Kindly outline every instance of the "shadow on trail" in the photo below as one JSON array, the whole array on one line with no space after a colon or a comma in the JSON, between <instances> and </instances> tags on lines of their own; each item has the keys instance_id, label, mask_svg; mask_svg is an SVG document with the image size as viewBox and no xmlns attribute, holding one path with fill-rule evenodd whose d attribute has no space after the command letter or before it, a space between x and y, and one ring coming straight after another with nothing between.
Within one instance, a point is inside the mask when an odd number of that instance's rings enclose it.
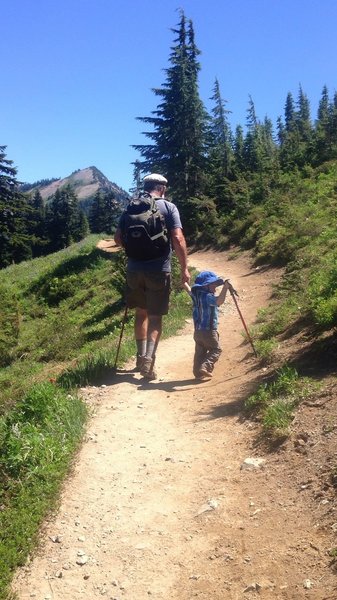
<instances>
[{"instance_id":1,"label":"shadow on trail","mask_svg":"<svg viewBox=\"0 0 337 600\"><path fill-rule=\"evenodd\" d=\"M214 382L211 380L196 380L195 378L181 379L175 379L167 381L154 380L150 381L138 377L138 373L134 370L130 370L118 369L101 377L99 381L95 381L96 385L103 385L112 386L124 383L131 384L137 387L139 391L158 390L168 393L178 393L186 391L200 390L204 393L213 395L214 399L220 401L206 411L202 411L198 413L198 418L202 418L206 420L225 418L240 415L240 420L243 421L247 418L244 407L244 403L247 397L254 392L264 377L261 373L254 377L248 375L257 369L254 364L247 372L241 375L222 379L221 382ZM238 381L238 388L236 393L232 395L228 402L224 401L224 393L217 394L217 387L231 381ZM248 376L250 377L249 382L240 385L240 381Z\"/></svg>"},{"instance_id":2,"label":"shadow on trail","mask_svg":"<svg viewBox=\"0 0 337 600\"><path fill-rule=\"evenodd\" d=\"M116 369L118 370L103 375L95 381L95 385L105 385L109 386L118 385L122 383L127 383L135 385L141 390L146 390L153 389L165 391L169 393L184 391L179 388L183 386L184 390L187 386L191 386L187 389L192 389L207 382L205 381L198 381L193 378L188 379L164 381L156 380L150 381L136 377L137 373L134 369L130 370Z\"/></svg>"},{"instance_id":3,"label":"shadow on trail","mask_svg":"<svg viewBox=\"0 0 337 600\"><path fill-rule=\"evenodd\" d=\"M256 390L262 379L261 375L240 386L235 393L229 397L227 402L223 392L217 396L214 395L215 400L220 402L215 403L205 411L201 411L197 414L205 420L209 420L222 419L237 416L239 417L239 421L242 422L247 420L247 414L245 410L245 400ZM241 379L247 375L244 375L237 378Z\"/></svg>"},{"instance_id":4,"label":"shadow on trail","mask_svg":"<svg viewBox=\"0 0 337 600\"><path fill-rule=\"evenodd\" d=\"M215 391L211 388L217 387L220 383L213 383L210 379L198 380L194 378L182 379L175 379L167 381L163 381L157 380L149 381L145 379L141 379L137 376L138 374L134 369L128 370L122 369L118 369L116 371L112 371L103 374L93 382L93 384L99 386L103 385L110 386L118 385L124 383L131 384L137 386L139 390L160 390L169 393L177 393L197 389L212 389L212 395ZM221 382L228 382L241 379L245 376L243 375L235 377L228 377Z\"/></svg>"}]
</instances>

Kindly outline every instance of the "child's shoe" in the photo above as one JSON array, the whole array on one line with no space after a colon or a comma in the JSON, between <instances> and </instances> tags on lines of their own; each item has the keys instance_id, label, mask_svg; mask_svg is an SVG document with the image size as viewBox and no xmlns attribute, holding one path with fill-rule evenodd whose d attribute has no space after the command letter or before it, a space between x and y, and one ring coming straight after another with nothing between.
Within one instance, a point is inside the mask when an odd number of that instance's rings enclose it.
<instances>
[{"instance_id":1,"label":"child's shoe","mask_svg":"<svg viewBox=\"0 0 337 600\"><path fill-rule=\"evenodd\" d=\"M200 367L202 368L199 369L198 378L204 379L208 379L212 378L212 373L210 372L205 368Z\"/></svg>"}]
</instances>

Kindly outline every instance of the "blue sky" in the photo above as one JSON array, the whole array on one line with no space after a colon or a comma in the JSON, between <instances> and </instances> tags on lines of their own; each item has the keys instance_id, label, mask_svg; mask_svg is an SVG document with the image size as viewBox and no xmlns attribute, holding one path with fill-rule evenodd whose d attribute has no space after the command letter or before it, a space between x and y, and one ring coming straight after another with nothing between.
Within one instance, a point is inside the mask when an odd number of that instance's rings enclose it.
<instances>
[{"instance_id":1,"label":"blue sky","mask_svg":"<svg viewBox=\"0 0 337 600\"><path fill-rule=\"evenodd\" d=\"M149 116L159 102L151 90L162 85L174 36L171 30L179 23L179 7L193 22L197 46L201 50L199 83L200 95L209 111L212 106L209 100L217 76L228 110L233 131L238 124L245 125L249 95L253 98L258 118L270 117L275 125L278 115L283 117L286 95L290 91L296 100L300 84L309 99L314 120L323 85L327 85L331 98L337 87L337 0L34 0L11 0L3 3L0 12L1 91L0 98L0 145L7 145L7 158L13 160L19 181L32 182L44 178L65 177L75 170L94 165L110 179L128 191L132 183L132 161L140 157L130 145L148 142L142 132L144 125L136 120L136 116Z\"/></svg>"}]
</instances>

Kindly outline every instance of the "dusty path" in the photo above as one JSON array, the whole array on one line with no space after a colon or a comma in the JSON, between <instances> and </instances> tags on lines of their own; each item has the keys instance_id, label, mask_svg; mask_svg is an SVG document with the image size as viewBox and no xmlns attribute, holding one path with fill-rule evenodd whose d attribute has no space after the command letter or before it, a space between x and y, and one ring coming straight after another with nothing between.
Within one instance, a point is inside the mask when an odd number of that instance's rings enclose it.
<instances>
[{"instance_id":1,"label":"dusty path","mask_svg":"<svg viewBox=\"0 0 337 600\"><path fill-rule=\"evenodd\" d=\"M220 318L220 331L223 353L211 381L196 384L191 373L193 351L192 324L187 324L181 335L161 342L157 361L160 380L145 384L131 366L104 387L87 389L82 392L95 410L87 435L71 477L65 487L59 512L45 524L40 550L36 556L17 576L13 587L21 600L31 598L61 600L91 599L103 597L116 600L190 600L196 597L203 600L229 600L258 598L290 600L337 598L332 592L333 582L322 547L321 535L292 480L293 473L284 471L281 454L264 456L265 462L262 468L253 471L240 468L246 458L261 456L254 442L258 426L242 419L242 403L249 391L265 373L258 367L249 346L243 343L242 325L230 298ZM240 305L248 323L252 323L259 308L267 304L277 273L271 270L257 271L251 268L247 256L229 262L226 254L199 252L190 257L190 264L229 276L240 295Z\"/></svg>"}]
</instances>

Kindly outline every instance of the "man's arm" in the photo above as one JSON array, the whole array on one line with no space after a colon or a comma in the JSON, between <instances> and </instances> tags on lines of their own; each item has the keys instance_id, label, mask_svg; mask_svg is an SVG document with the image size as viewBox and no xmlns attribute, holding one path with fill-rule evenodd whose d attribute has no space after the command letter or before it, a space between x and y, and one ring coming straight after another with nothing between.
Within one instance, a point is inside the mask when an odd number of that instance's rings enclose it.
<instances>
[{"instance_id":1,"label":"man's arm","mask_svg":"<svg viewBox=\"0 0 337 600\"><path fill-rule=\"evenodd\" d=\"M122 238L122 236L121 229L118 227L115 232L114 237L115 244L118 246L123 247Z\"/></svg>"},{"instance_id":2,"label":"man's arm","mask_svg":"<svg viewBox=\"0 0 337 600\"><path fill-rule=\"evenodd\" d=\"M186 242L181 228L175 228L171 230L171 240L173 248L178 258L180 264L181 270L181 276L182 284L190 282L190 274L188 269L187 260L187 251Z\"/></svg>"}]
</instances>

